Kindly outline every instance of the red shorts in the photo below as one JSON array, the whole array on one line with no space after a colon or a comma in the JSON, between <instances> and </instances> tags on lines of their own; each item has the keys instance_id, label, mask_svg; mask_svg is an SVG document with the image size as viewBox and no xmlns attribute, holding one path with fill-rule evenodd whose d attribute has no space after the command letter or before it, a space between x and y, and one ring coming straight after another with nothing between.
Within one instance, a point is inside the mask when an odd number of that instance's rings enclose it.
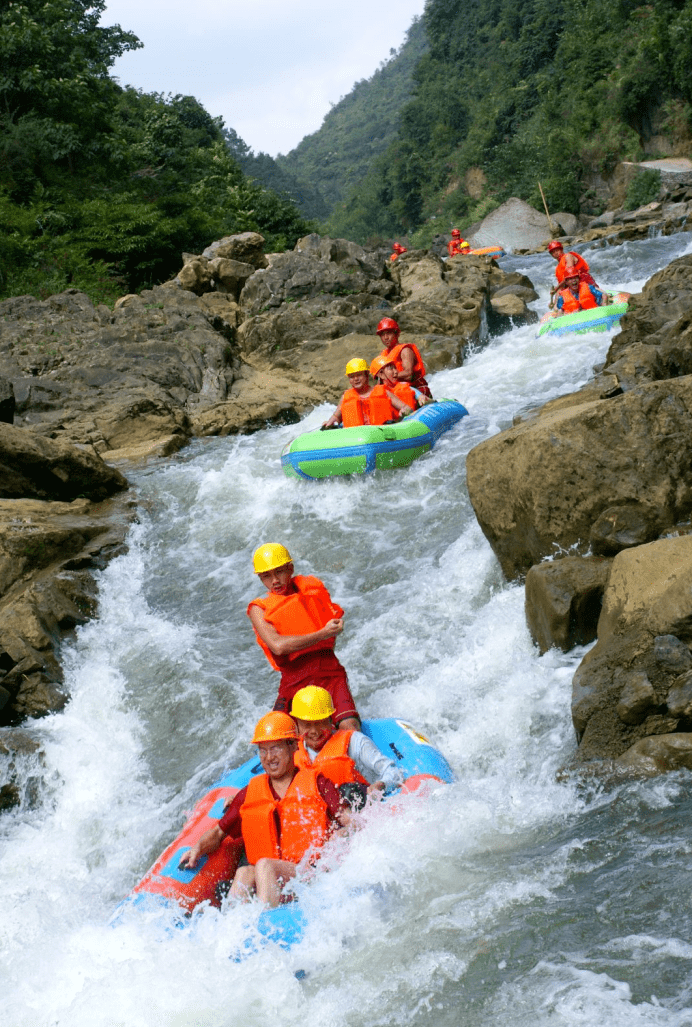
<instances>
[{"instance_id":1,"label":"red shorts","mask_svg":"<svg viewBox=\"0 0 692 1027\"><path fill-rule=\"evenodd\" d=\"M359 718L354 701L349 689L346 671L330 649L304 655L295 666L282 669L278 696L274 706L274 710L290 713L293 696L302 688L311 685L322 687L330 693L335 707L334 721L336 725L346 718Z\"/></svg>"}]
</instances>

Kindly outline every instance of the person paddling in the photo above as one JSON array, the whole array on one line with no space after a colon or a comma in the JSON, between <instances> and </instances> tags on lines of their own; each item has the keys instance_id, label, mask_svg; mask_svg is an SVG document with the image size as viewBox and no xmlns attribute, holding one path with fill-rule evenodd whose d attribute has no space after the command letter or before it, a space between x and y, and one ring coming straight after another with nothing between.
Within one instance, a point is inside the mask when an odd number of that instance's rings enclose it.
<instances>
[{"instance_id":1,"label":"person paddling","mask_svg":"<svg viewBox=\"0 0 692 1027\"><path fill-rule=\"evenodd\" d=\"M377 382L371 385L368 365L363 358L353 358L346 366L346 374L352 387L345 391L335 411L322 425L323 430L340 425L344 427L354 427L365 424L380 425L411 413L414 408L408 405Z\"/></svg>"},{"instance_id":2,"label":"person paddling","mask_svg":"<svg viewBox=\"0 0 692 1027\"><path fill-rule=\"evenodd\" d=\"M394 362L398 372L398 380L407 382L426 396L432 398L432 394L425 377L425 366L419 350L415 344L408 342L403 344L399 342L400 329L398 324L393 318L384 317L377 326L377 332L384 346L379 356L389 356Z\"/></svg>"},{"instance_id":3,"label":"person paddling","mask_svg":"<svg viewBox=\"0 0 692 1027\"><path fill-rule=\"evenodd\" d=\"M344 610L333 602L324 584L316 577L295 575L292 559L287 549L280 543L264 543L253 554L253 567L267 593L251 602L246 609L258 642L272 667L280 672L281 680L274 710L288 712L293 697L298 690L308 684L319 685L328 691L335 705L335 721L338 726L351 729L360 729L360 720L348 684L346 672L334 653L335 639L344 629Z\"/></svg>"},{"instance_id":4,"label":"person paddling","mask_svg":"<svg viewBox=\"0 0 692 1027\"><path fill-rule=\"evenodd\" d=\"M217 824L205 832L180 861L180 869L193 869L200 858L216 851L226 837L243 838L244 853L230 889L232 897L247 899L254 891L260 901L273 908L281 904L283 886L296 875L296 866L309 852L315 860L322 846L335 829L348 827L350 820L346 801L323 771L297 767L294 761L297 745L297 728L291 717L284 713L272 712L261 718L256 725L252 740L257 746L263 774L253 777L247 786L238 792Z\"/></svg>"}]
</instances>

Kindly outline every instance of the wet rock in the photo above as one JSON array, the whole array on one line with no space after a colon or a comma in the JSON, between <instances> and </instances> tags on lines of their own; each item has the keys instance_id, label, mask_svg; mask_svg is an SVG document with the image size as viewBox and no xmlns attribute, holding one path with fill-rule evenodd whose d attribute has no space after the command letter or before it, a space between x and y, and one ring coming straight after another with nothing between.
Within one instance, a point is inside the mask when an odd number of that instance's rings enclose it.
<instances>
[{"instance_id":1,"label":"wet rock","mask_svg":"<svg viewBox=\"0 0 692 1027\"><path fill-rule=\"evenodd\" d=\"M615 761L617 766L637 776L654 776L663 773L681 769L692 769L692 734L679 732L644 738L636 742Z\"/></svg>"},{"instance_id":2,"label":"wet rock","mask_svg":"<svg viewBox=\"0 0 692 1027\"><path fill-rule=\"evenodd\" d=\"M19 806L30 808L37 804L42 773L43 753L39 744L28 732L20 729L0 729L0 812Z\"/></svg>"},{"instance_id":3,"label":"wet rock","mask_svg":"<svg viewBox=\"0 0 692 1027\"><path fill-rule=\"evenodd\" d=\"M525 606L527 623L533 639L543 653L554 645L566 652L575 646L589 643L595 638L602 600L610 569L610 561L596 558L565 557L561 559L532 566L526 575Z\"/></svg>"},{"instance_id":4,"label":"wet rock","mask_svg":"<svg viewBox=\"0 0 692 1027\"><path fill-rule=\"evenodd\" d=\"M586 553L593 524L609 507L629 505L633 496L656 513L662 530L687 516L692 507L692 455L678 441L692 433L692 376L641 386L620 396L552 410L501 433L471 450L467 458L467 479L470 498L481 527L498 558L506 576L511 579L556 552L571 549Z\"/></svg>"},{"instance_id":5,"label":"wet rock","mask_svg":"<svg viewBox=\"0 0 692 1027\"><path fill-rule=\"evenodd\" d=\"M506 249L518 250L538 248L552 236L551 228L545 215L518 198L514 197L509 199L485 218L469 238L473 247L478 248L499 244Z\"/></svg>"},{"instance_id":6,"label":"wet rock","mask_svg":"<svg viewBox=\"0 0 692 1027\"><path fill-rule=\"evenodd\" d=\"M661 668L668 673L675 674L682 674L692 668L692 653L687 645L674 635L670 634L657 636L654 640L654 658Z\"/></svg>"},{"instance_id":7,"label":"wet rock","mask_svg":"<svg viewBox=\"0 0 692 1027\"><path fill-rule=\"evenodd\" d=\"M622 550L653 541L660 533L662 523L657 511L641 503L634 503L621 506L609 507L601 513L592 526L590 532L590 540L592 549L595 554L609 557L615 555Z\"/></svg>"},{"instance_id":8,"label":"wet rock","mask_svg":"<svg viewBox=\"0 0 692 1027\"><path fill-rule=\"evenodd\" d=\"M656 708L656 698L654 690L645 671L641 670L633 673L629 678L621 693L616 709L617 715L625 724L636 725L642 723L648 714Z\"/></svg>"},{"instance_id":9,"label":"wet rock","mask_svg":"<svg viewBox=\"0 0 692 1027\"><path fill-rule=\"evenodd\" d=\"M672 716L687 720L692 719L692 671L679 676L674 682L668 694L666 703L669 712Z\"/></svg>"}]
</instances>

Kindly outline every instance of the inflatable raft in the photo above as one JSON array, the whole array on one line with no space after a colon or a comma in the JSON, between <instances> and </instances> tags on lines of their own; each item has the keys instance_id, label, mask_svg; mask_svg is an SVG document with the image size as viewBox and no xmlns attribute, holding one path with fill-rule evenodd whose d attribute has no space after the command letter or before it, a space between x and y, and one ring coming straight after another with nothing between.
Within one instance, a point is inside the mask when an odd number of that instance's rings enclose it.
<instances>
[{"instance_id":1,"label":"inflatable raft","mask_svg":"<svg viewBox=\"0 0 692 1027\"><path fill-rule=\"evenodd\" d=\"M216 892L218 883L233 878L241 852L241 845L228 837L215 853L201 858L193 869L180 868L180 861L202 834L220 819L227 804L252 777L263 772L257 755L216 782L195 807L179 836L169 845L129 895L116 909L111 920L113 926L138 913L160 915L166 927L188 927L191 913L202 903L219 904ZM426 738L403 721L396 719L363 721L362 730L384 752L399 763L406 776L402 792L416 791L428 781L450 783L454 775L445 758ZM296 902L260 913L257 929L261 938L289 947L301 938L306 919ZM256 948L255 941L247 940L247 955Z\"/></svg>"},{"instance_id":2,"label":"inflatable raft","mask_svg":"<svg viewBox=\"0 0 692 1027\"><path fill-rule=\"evenodd\" d=\"M286 446L281 457L281 463L286 476L313 480L335 476L367 473L375 470L405 467L418 457L432 449L439 437L469 413L457 400L442 400L425 406L397 423L373 426L369 425L307 432L295 439Z\"/></svg>"},{"instance_id":3,"label":"inflatable raft","mask_svg":"<svg viewBox=\"0 0 692 1027\"><path fill-rule=\"evenodd\" d=\"M480 255L489 256L495 259L505 256L505 252L504 248L498 245L479 248L473 248L468 251L468 255Z\"/></svg>"},{"instance_id":4,"label":"inflatable raft","mask_svg":"<svg viewBox=\"0 0 692 1027\"><path fill-rule=\"evenodd\" d=\"M615 293L613 303L607 306L577 311L570 314L557 316L551 311L547 312L540 321L537 336L549 333L557 335L561 335L573 333L582 334L589 332L604 332L617 325L622 316L626 313L628 307L629 293Z\"/></svg>"}]
</instances>

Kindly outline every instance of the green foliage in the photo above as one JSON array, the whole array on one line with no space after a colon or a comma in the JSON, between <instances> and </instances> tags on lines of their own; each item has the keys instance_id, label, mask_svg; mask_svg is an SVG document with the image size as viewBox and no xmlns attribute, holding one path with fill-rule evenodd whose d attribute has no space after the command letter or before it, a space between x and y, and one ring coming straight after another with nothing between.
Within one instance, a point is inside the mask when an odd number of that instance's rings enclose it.
<instances>
[{"instance_id":1,"label":"green foliage","mask_svg":"<svg viewBox=\"0 0 692 1027\"><path fill-rule=\"evenodd\" d=\"M627 188L625 204L626 210L633 210L657 200L660 193L661 181L660 172L654 169L639 170Z\"/></svg>"},{"instance_id":2,"label":"green foliage","mask_svg":"<svg viewBox=\"0 0 692 1027\"><path fill-rule=\"evenodd\" d=\"M538 181L543 185L550 209L577 212L589 176L610 174L620 160L640 160L647 140L659 131L663 114L679 153L689 146L692 128L692 0L586 0L557 8L546 0L467 0L427 0L424 22L430 47L414 71L414 95L401 109L398 133L380 159L371 163L367 176L342 201L324 226L363 241L371 224L389 237L408 231L416 241L450 229L455 221L462 230L477 219L463 182L470 169L478 169L486 177L488 193L496 204L515 194L542 210ZM321 190L329 175L316 165L313 179Z\"/></svg>"},{"instance_id":3,"label":"green foliage","mask_svg":"<svg viewBox=\"0 0 692 1027\"><path fill-rule=\"evenodd\" d=\"M0 8L0 297L28 291L41 296L71 285L84 290L99 302L173 276L180 267L182 250L198 252L220 236L246 230L261 231L270 249L290 246L312 228L291 202L246 179L225 144L221 119L211 117L194 97L144 93L120 87L107 73L118 54L141 45L136 37L117 26L103 29L98 23L106 5L102 0L20 0Z\"/></svg>"}]
</instances>

